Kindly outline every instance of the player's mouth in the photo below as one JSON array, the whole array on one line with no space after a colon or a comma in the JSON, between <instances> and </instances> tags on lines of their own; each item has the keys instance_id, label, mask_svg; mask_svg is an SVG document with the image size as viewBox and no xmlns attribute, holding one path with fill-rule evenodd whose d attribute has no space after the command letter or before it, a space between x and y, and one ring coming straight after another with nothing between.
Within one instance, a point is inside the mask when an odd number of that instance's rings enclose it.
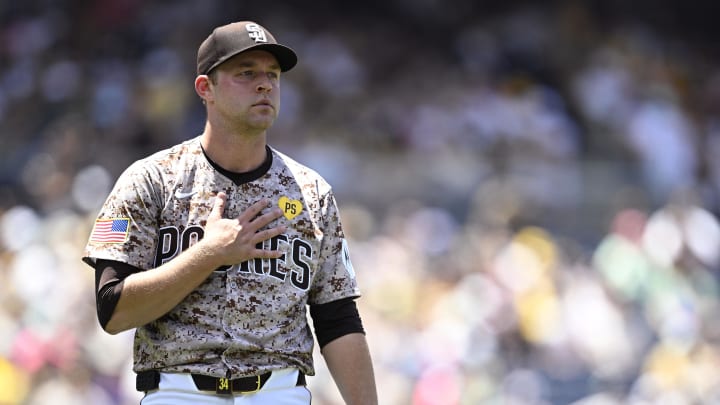
<instances>
[{"instance_id":1,"label":"player's mouth","mask_svg":"<svg viewBox=\"0 0 720 405\"><path fill-rule=\"evenodd\" d=\"M258 106L262 107L263 106L267 107L274 108L273 104L268 100L262 100L258 102L252 105L254 106Z\"/></svg>"}]
</instances>

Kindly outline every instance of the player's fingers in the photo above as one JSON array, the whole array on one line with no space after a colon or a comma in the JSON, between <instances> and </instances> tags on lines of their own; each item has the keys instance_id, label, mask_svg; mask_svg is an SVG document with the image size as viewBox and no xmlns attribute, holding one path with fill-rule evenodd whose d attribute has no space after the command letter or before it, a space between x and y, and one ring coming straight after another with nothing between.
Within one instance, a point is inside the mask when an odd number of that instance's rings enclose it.
<instances>
[{"instance_id":1,"label":"player's fingers","mask_svg":"<svg viewBox=\"0 0 720 405\"><path fill-rule=\"evenodd\" d=\"M280 235L286 232L288 226L283 225L276 227L257 232L254 235L253 239L253 243L256 244Z\"/></svg>"},{"instance_id":2,"label":"player's fingers","mask_svg":"<svg viewBox=\"0 0 720 405\"><path fill-rule=\"evenodd\" d=\"M210 212L209 217L213 219L218 219L222 218L222 215L224 211L227 198L227 195L223 192L219 192L217 195L212 208Z\"/></svg>"},{"instance_id":3,"label":"player's fingers","mask_svg":"<svg viewBox=\"0 0 720 405\"><path fill-rule=\"evenodd\" d=\"M257 230L279 216L278 214L279 208L276 208L264 214L260 213L269 206L270 202L266 199L262 199L251 206L239 215L238 219L241 223L245 222L253 225L254 230ZM259 218L261 222L257 222Z\"/></svg>"},{"instance_id":4,"label":"player's fingers","mask_svg":"<svg viewBox=\"0 0 720 405\"><path fill-rule=\"evenodd\" d=\"M255 249L252 254L253 258L259 258L266 259L279 258L286 252L284 252L280 250L271 250Z\"/></svg>"},{"instance_id":5,"label":"player's fingers","mask_svg":"<svg viewBox=\"0 0 720 405\"><path fill-rule=\"evenodd\" d=\"M268 225L277 219L282 216L282 211L279 207L275 207L267 212L257 216L248 224L252 229L256 231Z\"/></svg>"},{"instance_id":6,"label":"player's fingers","mask_svg":"<svg viewBox=\"0 0 720 405\"><path fill-rule=\"evenodd\" d=\"M269 203L268 199L261 199L261 200L253 204L240 214L237 218L241 223L250 221L262 211L263 209L268 207Z\"/></svg>"}]
</instances>

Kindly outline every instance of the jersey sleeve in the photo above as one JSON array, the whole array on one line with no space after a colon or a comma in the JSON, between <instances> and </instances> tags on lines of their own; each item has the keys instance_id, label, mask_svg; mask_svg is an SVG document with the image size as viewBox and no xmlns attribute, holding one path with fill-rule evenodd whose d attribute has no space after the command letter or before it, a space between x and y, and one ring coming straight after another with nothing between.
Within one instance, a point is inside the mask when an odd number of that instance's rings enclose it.
<instances>
[{"instance_id":1,"label":"jersey sleeve","mask_svg":"<svg viewBox=\"0 0 720 405\"><path fill-rule=\"evenodd\" d=\"M324 208L324 235L319 260L317 273L313 283L309 298L309 304L323 304L340 299L360 296L360 292L352 263L350 259L349 247L345 237L336 201L333 194L330 190L324 196L321 204Z\"/></svg>"},{"instance_id":2,"label":"jersey sleeve","mask_svg":"<svg viewBox=\"0 0 720 405\"><path fill-rule=\"evenodd\" d=\"M161 205L159 189L162 183L159 174L140 162L135 162L120 176L102 207L96 219L84 252L83 261L92 266L100 259L114 260L147 270L153 266L157 240L158 228L157 224Z\"/></svg>"}]
</instances>

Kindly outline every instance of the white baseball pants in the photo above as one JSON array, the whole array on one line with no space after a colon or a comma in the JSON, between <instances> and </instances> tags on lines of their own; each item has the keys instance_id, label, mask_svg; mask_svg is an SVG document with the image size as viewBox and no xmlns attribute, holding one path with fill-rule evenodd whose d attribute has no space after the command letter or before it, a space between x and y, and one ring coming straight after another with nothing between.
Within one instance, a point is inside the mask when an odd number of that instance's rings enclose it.
<instances>
[{"instance_id":1,"label":"white baseball pants","mask_svg":"<svg viewBox=\"0 0 720 405\"><path fill-rule=\"evenodd\" d=\"M311 392L304 386L296 386L298 371L294 369L285 369L283 370L273 371L271 376L259 391L245 394L221 395L211 392L198 390L190 374L166 373L160 373L159 389L148 392L141 401L140 405L196 405L200 404L215 405L307 405L311 404Z\"/></svg>"}]
</instances>

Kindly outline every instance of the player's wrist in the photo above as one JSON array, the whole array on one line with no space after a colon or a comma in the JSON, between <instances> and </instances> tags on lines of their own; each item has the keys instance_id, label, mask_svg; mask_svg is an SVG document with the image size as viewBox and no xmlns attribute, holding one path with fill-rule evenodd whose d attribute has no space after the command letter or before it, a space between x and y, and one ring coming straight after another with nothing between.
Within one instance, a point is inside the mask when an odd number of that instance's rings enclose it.
<instances>
[{"instance_id":1,"label":"player's wrist","mask_svg":"<svg viewBox=\"0 0 720 405\"><path fill-rule=\"evenodd\" d=\"M204 267L210 268L213 270L219 267L226 265L224 262L223 257L220 253L220 248L217 246L203 239L196 243L193 247L195 258L199 262L203 263Z\"/></svg>"}]
</instances>

